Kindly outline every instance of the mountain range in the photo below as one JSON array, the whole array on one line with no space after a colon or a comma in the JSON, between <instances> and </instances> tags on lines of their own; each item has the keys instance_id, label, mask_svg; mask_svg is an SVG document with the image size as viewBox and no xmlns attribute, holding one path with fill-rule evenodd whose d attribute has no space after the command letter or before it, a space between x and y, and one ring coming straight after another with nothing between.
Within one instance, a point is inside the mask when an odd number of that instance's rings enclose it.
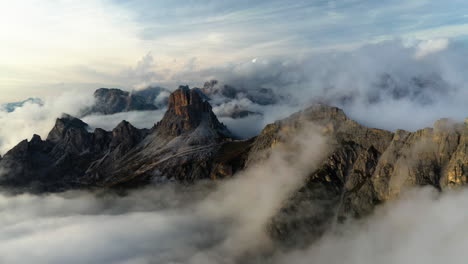
<instances>
[{"instance_id":1,"label":"mountain range","mask_svg":"<svg viewBox=\"0 0 468 264\"><path fill-rule=\"evenodd\" d=\"M448 119L442 119L436 122L433 127L411 132L402 130L390 131L366 127L351 119L339 108L322 104L315 104L286 118L267 125L258 136L248 139L238 139L218 119L214 113L210 102L217 93L225 93L225 97L236 96L235 91L226 86L214 91L215 82L208 82L202 89L180 86L162 103L168 105L164 117L150 129L137 129L125 120L111 131L98 128L91 132L87 124L78 118L65 114L57 119L46 139L34 134L31 140L23 140L0 159L0 167L8 172L0 179L0 186L11 191L40 193L55 192L77 189L125 189L148 185L175 182L189 185L201 180L220 181L236 176L238 172L262 162L272 150L294 137L311 123L320 128L321 134L328 139L330 149L321 161L320 166L307 176L301 187L285 202L271 221L269 234L286 245L293 245L317 238L334 223L350 218L359 218L370 214L377 205L396 198L406 188L414 186L430 186L441 191L465 185L468 180L468 123L456 123ZM100 89L95 92L96 105L86 111L110 114L121 111L158 109L154 102L163 89L155 88L149 93L129 93L114 89ZM259 103L271 103L275 95L267 91L258 91L262 96L251 97Z\"/></svg>"}]
</instances>

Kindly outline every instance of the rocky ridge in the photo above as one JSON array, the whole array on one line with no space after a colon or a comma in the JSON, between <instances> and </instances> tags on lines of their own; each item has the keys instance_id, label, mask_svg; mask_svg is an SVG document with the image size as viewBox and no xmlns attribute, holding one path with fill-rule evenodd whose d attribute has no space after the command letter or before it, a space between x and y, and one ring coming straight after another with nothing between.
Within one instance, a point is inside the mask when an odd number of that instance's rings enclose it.
<instances>
[{"instance_id":1,"label":"rocky ridge","mask_svg":"<svg viewBox=\"0 0 468 264\"><path fill-rule=\"evenodd\" d=\"M169 106L164 118L150 130L136 128L124 120L110 132L98 128L89 133L87 124L77 118L67 115L57 119L55 124L45 141L38 136L34 136L31 141L24 140L6 154L0 162L0 166L9 172L1 180L1 186L36 192L60 191L77 188L97 188L115 186L124 187L145 184L155 181L175 180L190 182L199 179L227 177L243 167L245 153L250 147L251 141L241 141L233 140L227 128L217 120L209 104L203 98L199 90L181 87L171 94Z\"/></svg>"},{"instance_id":2,"label":"rocky ridge","mask_svg":"<svg viewBox=\"0 0 468 264\"><path fill-rule=\"evenodd\" d=\"M286 119L267 126L254 142L247 164L251 163L255 153L281 144L281 131L293 133L305 122L312 122L323 127L326 135L333 140L331 153L319 168L308 177L304 185L292 196L272 222L272 233L279 237L281 241L288 241L294 244L300 243L296 238L305 238L297 234L305 232L314 233L323 231L328 226L349 217L362 217L371 213L376 206L386 201L397 198L400 193L415 186L430 186L440 191L459 187L466 184L468 173L468 140L468 125L455 123L447 119L438 120L433 127L411 132L400 130L393 132L365 127L348 118L341 109L324 105L316 105Z\"/></svg>"}]
</instances>

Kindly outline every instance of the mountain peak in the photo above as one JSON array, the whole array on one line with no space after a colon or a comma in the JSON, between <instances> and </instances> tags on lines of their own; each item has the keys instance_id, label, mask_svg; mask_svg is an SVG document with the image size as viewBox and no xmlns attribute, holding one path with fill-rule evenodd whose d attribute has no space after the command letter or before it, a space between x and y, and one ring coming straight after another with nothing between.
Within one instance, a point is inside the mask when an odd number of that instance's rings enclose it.
<instances>
[{"instance_id":1,"label":"mountain peak","mask_svg":"<svg viewBox=\"0 0 468 264\"><path fill-rule=\"evenodd\" d=\"M57 118L55 124L53 128L48 135L47 140L54 142L56 142L60 140L65 136L66 132L70 130L77 131L86 132L88 127L88 124L77 118L67 114L63 114L61 118Z\"/></svg>"},{"instance_id":2,"label":"mountain peak","mask_svg":"<svg viewBox=\"0 0 468 264\"><path fill-rule=\"evenodd\" d=\"M163 118L157 125L159 131L163 134L173 136L178 136L186 132L193 131L203 123L205 125L225 135L229 134L224 126L219 122L205 96L200 89L195 88L191 89L187 86L181 86L170 95L168 109Z\"/></svg>"},{"instance_id":3,"label":"mountain peak","mask_svg":"<svg viewBox=\"0 0 468 264\"><path fill-rule=\"evenodd\" d=\"M162 88L153 88L135 92L130 92L115 88L99 88L94 92L95 104L91 107L84 110L82 114L84 116L95 113L107 115L123 112L134 111L140 111L157 110L159 107L155 105L155 100L164 89Z\"/></svg>"},{"instance_id":4,"label":"mountain peak","mask_svg":"<svg viewBox=\"0 0 468 264\"><path fill-rule=\"evenodd\" d=\"M200 113L202 112L207 113L211 112L211 106L206 100L199 89L191 89L187 86L179 86L179 88L172 93L169 98L169 102L168 111L173 111L176 115L184 117L189 118L190 113Z\"/></svg>"}]
</instances>

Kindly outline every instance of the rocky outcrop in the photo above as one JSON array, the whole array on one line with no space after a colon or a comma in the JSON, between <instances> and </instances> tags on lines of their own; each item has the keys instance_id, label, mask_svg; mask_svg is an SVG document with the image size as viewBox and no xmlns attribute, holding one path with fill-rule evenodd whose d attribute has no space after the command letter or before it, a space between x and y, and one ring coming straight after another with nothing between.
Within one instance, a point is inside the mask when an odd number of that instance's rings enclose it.
<instances>
[{"instance_id":1,"label":"rocky outcrop","mask_svg":"<svg viewBox=\"0 0 468 264\"><path fill-rule=\"evenodd\" d=\"M233 141L227 128L219 122L208 103L199 89L190 89L186 86L182 86L170 95L168 108L162 120L156 124L151 133L138 145L115 163L120 165L105 182L105 186L136 185L145 184L156 181L175 180L185 182L192 182L198 179L220 178L230 176L242 167L247 156L245 153L250 149L251 141ZM231 151L238 154L233 155Z\"/></svg>"},{"instance_id":2,"label":"rocky outcrop","mask_svg":"<svg viewBox=\"0 0 468 264\"><path fill-rule=\"evenodd\" d=\"M287 244L303 243L304 238L313 239L335 222L351 217L362 217L372 212L376 205L395 198L408 188L419 186L431 186L438 190L462 186L466 183L468 160L466 136L468 132L466 124L456 124L452 121L445 119L437 121L432 128L428 128L413 132L398 130L394 133L387 131L365 127L349 119L340 109L323 105L316 105L286 119L267 126L256 139L248 158L248 165L268 155L268 150L282 143L284 133L294 136L304 122L312 122L322 127L325 135L332 139L332 153L317 170L308 177L304 185L291 198L272 221L271 233Z\"/></svg>"},{"instance_id":3,"label":"rocky outcrop","mask_svg":"<svg viewBox=\"0 0 468 264\"><path fill-rule=\"evenodd\" d=\"M212 111L212 107L204 97L203 93L198 88L191 89L187 86L181 86L170 95L168 108L163 118L156 126L159 135L173 137L192 132L201 126L206 128L204 132L209 133L213 131L215 138L230 136L225 126L220 123L215 115Z\"/></svg>"},{"instance_id":4,"label":"rocky outcrop","mask_svg":"<svg viewBox=\"0 0 468 264\"><path fill-rule=\"evenodd\" d=\"M135 111L156 110L165 106L167 102L167 98L157 98L169 92L166 89L158 87L150 87L143 90L129 92L114 88L101 88L96 90L94 94L95 104L91 107L83 111L82 115L85 116L95 113L108 115L122 112Z\"/></svg>"},{"instance_id":5,"label":"rocky outcrop","mask_svg":"<svg viewBox=\"0 0 468 264\"><path fill-rule=\"evenodd\" d=\"M77 118L68 115L64 115L56 120L56 124L49 134L46 140L42 140L38 135L34 135L30 141L25 140L21 142L15 147L4 155L4 157L0 162L0 166L9 172L1 179L1 185L36 192L58 191L75 188L82 186L81 180L90 162L98 158L109 146L111 139L110 133L100 129L96 129L94 133L87 131L88 125Z\"/></svg>"}]
</instances>

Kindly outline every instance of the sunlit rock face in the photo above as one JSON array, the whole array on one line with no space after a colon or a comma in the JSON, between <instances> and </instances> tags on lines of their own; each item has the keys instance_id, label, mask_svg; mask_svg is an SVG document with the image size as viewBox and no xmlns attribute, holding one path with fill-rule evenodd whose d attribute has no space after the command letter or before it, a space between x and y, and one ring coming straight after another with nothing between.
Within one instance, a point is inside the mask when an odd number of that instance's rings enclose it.
<instances>
[{"instance_id":1,"label":"sunlit rock face","mask_svg":"<svg viewBox=\"0 0 468 264\"><path fill-rule=\"evenodd\" d=\"M294 136L305 121L320 125L324 134L329 136L333 151L320 167L310 175L302 188L296 192L272 221L271 232L280 240L293 245L305 241L303 233L310 233L309 240L315 238L335 222L351 217L362 217L371 213L378 204L395 199L404 191L416 186L431 186L439 191L466 185L468 173L467 144L468 127L464 124L458 124L448 118L436 121L433 128L427 128L412 132L401 130L393 132L365 127L349 119L340 109L323 105L316 105L294 115L289 118L267 126L255 140L247 162L249 166L268 155L268 150L276 147L289 137Z\"/></svg>"},{"instance_id":2,"label":"sunlit rock face","mask_svg":"<svg viewBox=\"0 0 468 264\"><path fill-rule=\"evenodd\" d=\"M162 120L157 124L156 128L160 134L171 136L178 136L188 132L192 132L201 125L206 126L208 130L212 130L219 134L227 136L229 134L225 126L220 123L215 115L212 111L212 108L204 96L200 89L191 89L187 86L182 86L170 95L168 108Z\"/></svg>"}]
</instances>

